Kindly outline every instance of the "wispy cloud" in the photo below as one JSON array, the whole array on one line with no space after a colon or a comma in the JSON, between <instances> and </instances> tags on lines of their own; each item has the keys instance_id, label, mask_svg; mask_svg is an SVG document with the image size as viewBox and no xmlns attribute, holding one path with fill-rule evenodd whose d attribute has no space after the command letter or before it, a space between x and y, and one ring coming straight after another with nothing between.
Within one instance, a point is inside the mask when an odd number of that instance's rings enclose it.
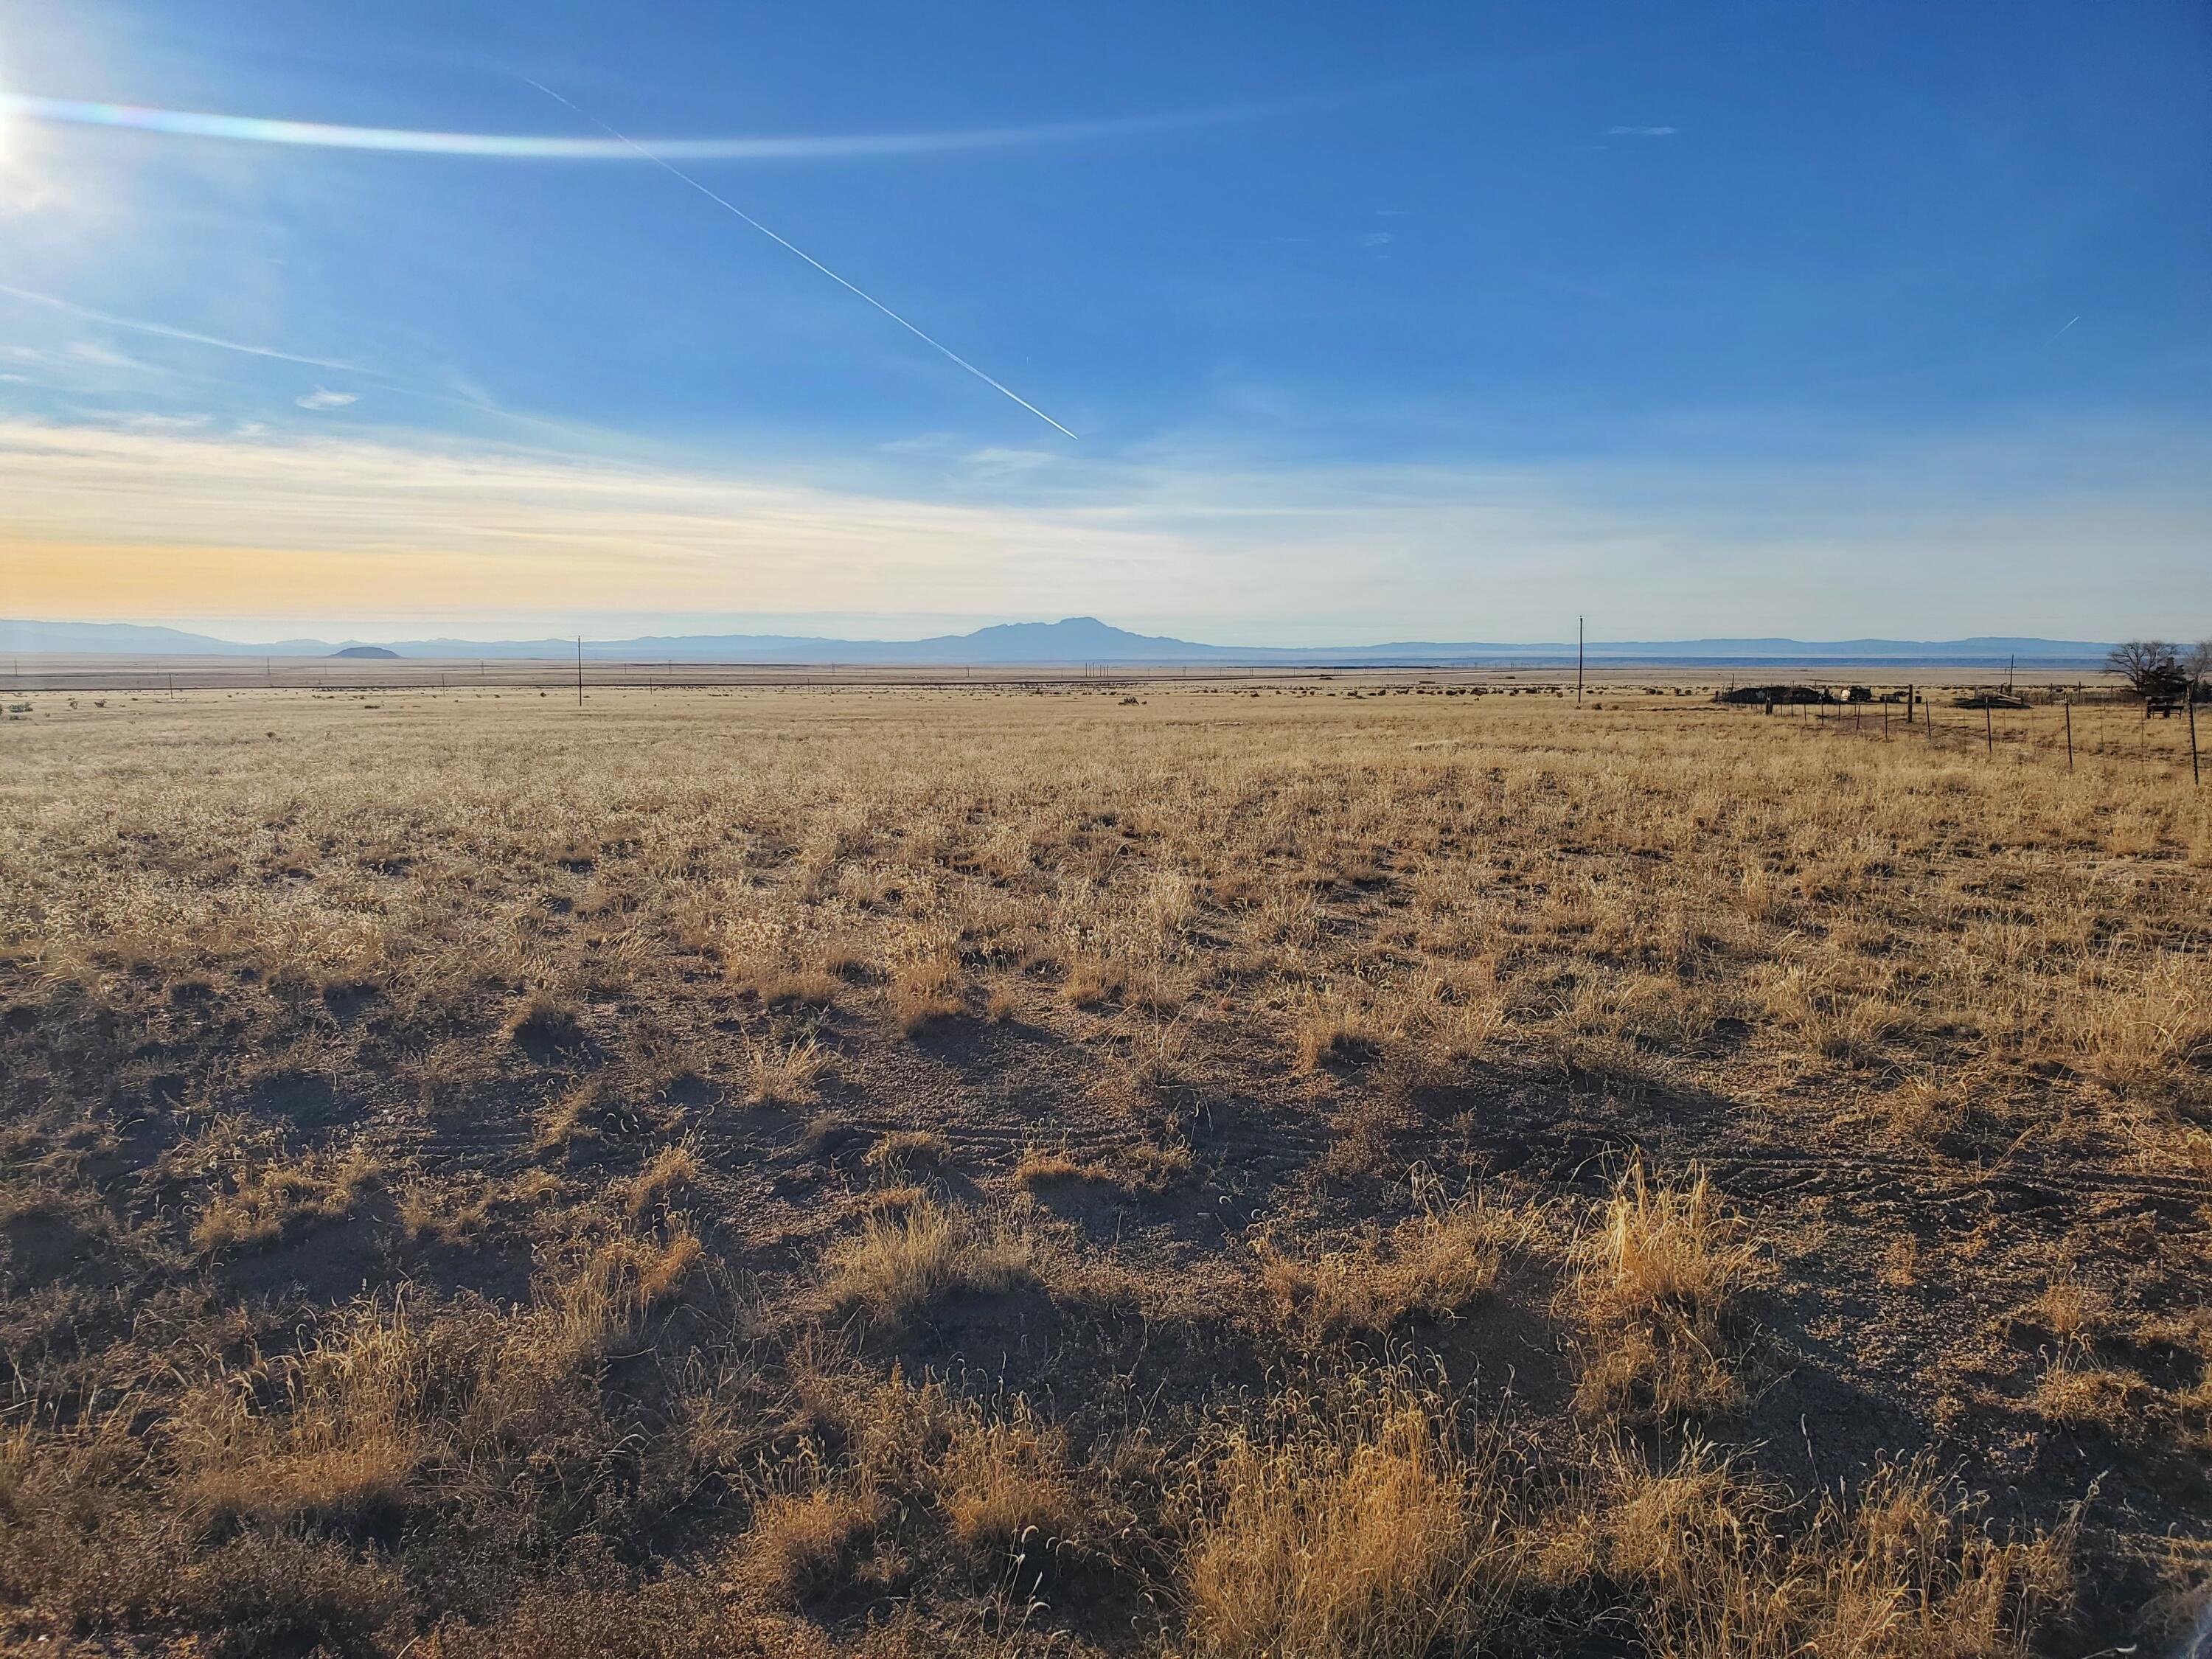
<instances>
[{"instance_id":1,"label":"wispy cloud","mask_svg":"<svg viewBox=\"0 0 2212 1659\"><path fill-rule=\"evenodd\" d=\"M68 346L66 355L73 360L101 368L137 369L148 367L125 354L94 342L76 342Z\"/></svg>"},{"instance_id":2,"label":"wispy cloud","mask_svg":"<svg viewBox=\"0 0 2212 1659\"><path fill-rule=\"evenodd\" d=\"M971 452L963 458L971 472L979 477L1006 478L1032 473L1052 465L1060 458L1051 452L994 446Z\"/></svg>"},{"instance_id":3,"label":"wispy cloud","mask_svg":"<svg viewBox=\"0 0 2212 1659\"><path fill-rule=\"evenodd\" d=\"M1680 130L1671 125L1612 125L1605 130L1606 136L1647 138L1657 138L1675 136Z\"/></svg>"},{"instance_id":4,"label":"wispy cloud","mask_svg":"<svg viewBox=\"0 0 2212 1659\"><path fill-rule=\"evenodd\" d=\"M329 410L344 407L358 401L357 395L318 386L312 392L300 396L295 401L299 408L314 411Z\"/></svg>"},{"instance_id":5,"label":"wispy cloud","mask_svg":"<svg viewBox=\"0 0 2212 1659\"><path fill-rule=\"evenodd\" d=\"M978 452L971 468L892 487L880 472L839 485L612 463L557 453L0 422L0 562L16 613L58 618L321 617L343 634L349 618L409 610L455 628L569 632L608 612L830 612L862 592L883 613L1024 616L1090 613L1189 637L1324 643L1391 638L1553 638L1578 607L1625 617L1615 634L2065 632L2124 637L2170 615L2212 614L2212 574L2200 556L2212 489L2187 469L2199 446L2188 434L2051 432L1896 448L1815 465L1390 464L1316 467L1255 459L1191 437L1120 459ZM2123 547L2139 580L2109 592L2081 588L2080 546ZM2158 617L2130 611L2155 592Z\"/></svg>"},{"instance_id":6,"label":"wispy cloud","mask_svg":"<svg viewBox=\"0 0 2212 1659\"><path fill-rule=\"evenodd\" d=\"M356 370L359 366L340 361L298 354L100 311L50 295L0 283L0 295L46 307L119 330L268 359L337 370Z\"/></svg>"}]
</instances>

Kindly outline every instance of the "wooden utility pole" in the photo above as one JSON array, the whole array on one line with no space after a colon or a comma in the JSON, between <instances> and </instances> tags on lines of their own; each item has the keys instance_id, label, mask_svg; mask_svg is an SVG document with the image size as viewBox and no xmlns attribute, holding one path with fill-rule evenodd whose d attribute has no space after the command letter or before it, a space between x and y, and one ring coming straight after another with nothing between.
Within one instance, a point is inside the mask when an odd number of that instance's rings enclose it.
<instances>
[{"instance_id":1,"label":"wooden utility pole","mask_svg":"<svg viewBox=\"0 0 2212 1659\"><path fill-rule=\"evenodd\" d=\"M584 702L584 683L583 658L580 635L576 639L577 696L579 708L582 708Z\"/></svg>"},{"instance_id":2,"label":"wooden utility pole","mask_svg":"<svg viewBox=\"0 0 2212 1659\"><path fill-rule=\"evenodd\" d=\"M1578 615L1577 623L1577 708L1582 707L1584 670L1584 618Z\"/></svg>"},{"instance_id":3,"label":"wooden utility pole","mask_svg":"<svg viewBox=\"0 0 2212 1659\"><path fill-rule=\"evenodd\" d=\"M1993 708L1991 704L1984 702L1985 723L1985 752L1993 756Z\"/></svg>"},{"instance_id":4,"label":"wooden utility pole","mask_svg":"<svg viewBox=\"0 0 2212 1659\"><path fill-rule=\"evenodd\" d=\"M2064 703L2066 750L2069 771L2073 772L2075 765L2073 738L2071 726L2071 700Z\"/></svg>"},{"instance_id":5,"label":"wooden utility pole","mask_svg":"<svg viewBox=\"0 0 2212 1659\"><path fill-rule=\"evenodd\" d=\"M2201 775L2195 714L2196 701L2194 684L2187 688L2185 694L2192 769L2192 782L2195 787L2201 787Z\"/></svg>"}]
</instances>

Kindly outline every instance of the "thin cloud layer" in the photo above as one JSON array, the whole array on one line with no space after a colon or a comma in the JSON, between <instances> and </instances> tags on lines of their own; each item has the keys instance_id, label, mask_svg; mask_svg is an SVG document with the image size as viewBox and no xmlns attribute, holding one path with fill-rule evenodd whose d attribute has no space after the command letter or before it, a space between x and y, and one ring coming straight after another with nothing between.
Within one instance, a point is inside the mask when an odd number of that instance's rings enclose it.
<instances>
[{"instance_id":1,"label":"thin cloud layer","mask_svg":"<svg viewBox=\"0 0 2212 1659\"><path fill-rule=\"evenodd\" d=\"M861 593L878 613L1028 616L1089 612L1155 631L1235 642L1342 643L1407 638L1559 638L1562 605L1620 616L1640 637L1776 632L1777 571L1789 572L1790 613L1818 615L1826 635L1893 631L1893 593L1909 587L1919 632L2126 632L2142 624L2127 595L2081 592L2081 549L2124 546L2145 592L2170 605L2212 605L2212 580L2197 554L2204 493L2081 467L2001 495L1971 449L1923 456L1875 503L1844 473L1650 468L1368 465L1304 469L1225 457L1068 463L1033 471L984 456L963 486L939 494L878 478L831 484L616 465L546 452L437 450L390 443L216 436L173 428L66 427L0 422L0 549L8 613L57 619L332 618L406 611L464 629L572 631L611 612L836 612Z\"/></svg>"},{"instance_id":2,"label":"thin cloud layer","mask_svg":"<svg viewBox=\"0 0 2212 1659\"><path fill-rule=\"evenodd\" d=\"M106 326L150 337L168 339L265 359L340 370L354 369L359 366L339 360L301 355L100 311L51 295L0 283L0 295Z\"/></svg>"}]
</instances>

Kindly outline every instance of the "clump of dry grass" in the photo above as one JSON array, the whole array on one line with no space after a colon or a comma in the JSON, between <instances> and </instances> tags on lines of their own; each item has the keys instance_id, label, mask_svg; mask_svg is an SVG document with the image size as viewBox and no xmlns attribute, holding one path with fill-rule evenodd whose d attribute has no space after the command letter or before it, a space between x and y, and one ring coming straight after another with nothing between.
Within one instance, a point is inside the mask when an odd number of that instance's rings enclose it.
<instances>
[{"instance_id":1,"label":"clump of dry grass","mask_svg":"<svg viewBox=\"0 0 2212 1659\"><path fill-rule=\"evenodd\" d=\"M410 1239L428 1237L447 1246L465 1243L487 1224L501 1195L489 1182L478 1182L471 1196L456 1202L449 1195L422 1182L413 1183L400 1195L398 1215L404 1232Z\"/></svg>"},{"instance_id":2,"label":"clump of dry grass","mask_svg":"<svg viewBox=\"0 0 2212 1659\"><path fill-rule=\"evenodd\" d=\"M569 1045L580 1036L581 1005L569 991L561 986L539 986L524 995L509 1012L503 1029L506 1038L513 1043L536 1039L556 1048Z\"/></svg>"},{"instance_id":3,"label":"clump of dry grass","mask_svg":"<svg viewBox=\"0 0 2212 1659\"><path fill-rule=\"evenodd\" d=\"M863 1160L870 1169L888 1176L904 1176L931 1173L943 1167L951 1158L951 1142L939 1132L921 1130L897 1130L882 1135L869 1148Z\"/></svg>"},{"instance_id":4,"label":"clump of dry grass","mask_svg":"<svg viewBox=\"0 0 2212 1659\"><path fill-rule=\"evenodd\" d=\"M1080 954L1069 963L1060 989L1060 999L1073 1007L1085 1009L1099 1006L1120 994L1124 983L1124 975L1112 963L1094 955Z\"/></svg>"},{"instance_id":5,"label":"clump of dry grass","mask_svg":"<svg viewBox=\"0 0 2212 1659\"><path fill-rule=\"evenodd\" d=\"M2043 1417L2072 1429L2094 1429L2116 1437L2130 1437L2146 1429L2142 1411L2151 1392L2144 1378L2136 1372L2101 1363L2086 1338L2079 1335L2067 1339L2035 1388L2033 1407Z\"/></svg>"},{"instance_id":6,"label":"clump of dry grass","mask_svg":"<svg viewBox=\"0 0 2212 1659\"><path fill-rule=\"evenodd\" d=\"M1072 1181L1095 1183L1134 1196L1156 1197L1189 1180L1195 1167L1194 1155L1187 1143L1139 1141L1114 1148L1103 1160L1079 1160L1065 1149L1028 1146L1012 1173L1016 1184L1028 1190Z\"/></svg>"},{"instance_id":7,"label":"clump of dry grass","mask_svg":"<svg viewBox=\"0 0 2212 1659\"><path fill-rule=\"evenodd\" d=\"M896 1024L902 1035L912 1036L933 1022L957 1016L963 1010L961 993L963 981L957 959L947 953L919 954L901 962L892 975L889 994Z\"/></svg>"},{"instance_id":8,"label":"clump of dry grass","mask_svg":"<svg viewBox=\"0 0 2212 1659\"><path fill-rule=\"evenodd\" d=\"M356 1525L404 1509L410 1480L428 1451L422 1422L428 1369L422 1328L403 1307L388 1321L373 1317L356 1320L338 1340L319 1346L282 1370L283 1409L264 1412L229 1390L210 1393L179 1413L179 1443L185 1468L179 1495L190 1510L217 1522L251 1519Z\"/></svg>"},{"instance_id":9,"label":"clump of dry grass","mask_svg":"<svg viewBox=\"0 0 2212 1659\"><path fill-rule=\"evenodd\" d=\"M2113 973L2110 963L2090 962L2063 1007L2060 1036L2075 1063L2117 1090L2201 1103L2212 1097L2201 1080L2212 1058L2212 994L2203 960L2173 951L2136 972Z\"/></svg>"},{"instance_id":10,"label":"clump of dry grass","mask_svg":"<svg viewBox=\"0 0 2212 1659\"><path fill-rule=\"evenodd\" d=\"M2113 1322L2113 1304L2109 1294L2099 1287L2069 1277L2056 1277L2021 1310L2026 1318L2063 1343L2086 1343L2106 1332Z\"/></svg>"},{"instance_id":11,"label":"clump of dry grass","mask_svg":"<svg viewBox=\"0 0 2212 1659\"><path fill-rule=\"evenodd\" d=\"M599 1132L595 1120L605 1106L603 1085L595 1079L583 1079L571 1085L550 1103L537 1120L532 1145L540 1153L564 1150L576 1142L595 1139Z\"/></svg>"},{"instance_id":12,"label":"clump of dry grass","mask_svg":"<svg viewBox=\"0 0 2212 1659\"><path fill-rule=\"evenodd\" d=\"M1371 1057L1380 1045L1381 1035L1371 1015L1366 1010L1346 1003L1316 999L1309 1000L1298 1016L1293 1032L1293 1050L1297 1070L1311 1073L1330 1059Z\"/></svg>"},{"instance_id":13,"label":"clump of dry grass","mask_svg":"<svg viewBox=\"0 0 2212 1659\"><path fill-rule=\"evenodd\" d=\"M1363 1659L1469 1650L1498 1624L1519 1571L1506 1494L1495 1462L1467 1450L1451 1415L1437 1401L1395 1387L1339 1416L1324 1408L1290 1435L1264 1442L1237 1433L1199 1475L1200 1516L1182 1569L1185 1616L1193 1651L1226 1659L1294 1654L1321 1659Z\"/></svg>"},{"instance_id":14,"label":"clump of dry grass","mask_svg":"<svg viewBox=\"0 0 2212 1659\"><path fill-rule=\"evenodd\" d=\"M339 1158L310 1153L294 1164L266 1163L238 1178L230 1188L215 1193L192 1226L191 1241L201 1250L210 1252L266 1246L313 1226L343 1218L382 1177L382 1167L362 1153Z\"/></svg>"},{"instance_id":15,"label":"clump of dry grass","mask_svg":"<svg viewBox=\"0 0 2212 1659\"><path fill-rule=\"evenodd\" d=\"M1623 1176L1596 1225L1577 1242L1572 1252L1579 1270L1571 1291L1585 1344L1577 1404L1590 1416L1632 1420L1695 1416L1725 1410L1741 1400L1741 1388L1731 1367L1737 1306L1758 1257L1741 1224L1723 1210L1706 1176L1699 1173L1686 1189L1656 1186L1638 1162Z\"/></svg>"},{"instance_id":16,"label":"clump of dry grass","mask_svg":"<svg viewBox=\"0 0 2212 1659\"><path fill-rule=\"evenodd\" d=\"M1157 1021L1139 1028L1132 1035L1128 1080L1139 1092L1154 1096L1164 1093L1188 1079L1190 1066L1190 1043L1179 1021Z\"/></svg>"},{"instance_id":17,"label":"clump of dry grass","mask_svg":"<svg viewBox=\"0 0 2212 1659\"><path fill-rule=\"evenodd\" d=\"M1084 1530L1083 1504L1069 1462L1066 1431L1040 1421L1025 1401L1017 1401L1008 1418L963 1424L936 1472L939 1499L953 1536L968 1549L986 1555L1016 1558L1077 1540Z\"/></svg>"},{"instance_id":18,"label":"clump of dry grass","mask_svg":"<svg viewBox=\"0 0 2212 1659\"><path fill-rule=\"evenodd\" d=\"M696 1152L688 1144L664 1147L626 1186L623 1207L634 1221L657 1206L664 1206L698 1180L702 1170Z\"/></svg>"},{"instance_id":19,"label":"clump of dry grass","mask_svg":"<svg viewBox=\"0 0 2212 1659\"><path fill-rule=\"evenodd\" d=\"M1106 1170L1115 1184L1127 1193L1156 1197L1190 1180L1195 1169L1195 1156L1188 1143L1177 1140L1158 1142L1147 1140L1117 1147Z\"/></svg>"},{"instance_id":20,"label":"clump of dry grass","mask_svg":"<svg viewBox=\"0 0 2212 1659\"><path fill-rule=\"evenodd\" d=\"M739 1565L740 1573L771 1598L787 1603L800 1603L836 1588L851 1573L862 1550L892 1518L892 1506L885 1494L869 1484L845 1486L816 1486L802 1491L771 1492L757 1506Z\"/></svg>"},{"instance_id":21,"label":"clump of dry grass","mask_svg":"<svg viewBox=\"0 0 2212 1659\"><path fill-rule=\"evenodd\" d=\"M742 976L740 982L769 1008L804 1006L824 1007L834 1003L842 986L838 975L817 968L773 968L752 972Z\"/></svg>"},{"instance_id":22,"label":"clump of dry grass","mask_svg":"<svg viewBox=\"0 0 2212 1659\"><path fill-rule=\"evenodd\" d=\"M645 1246L635 1260L639 1300L648 1309L672 1297L704 1255L704 1244L685 1219L676 1218L667 1238Z\"/></svg>"},{"instance_id":23,"label":"clump of dry grass","mask_svg":"<svg viewBox=\"0 0 2212 1659\"><path fill-rule=\"evenodd\" d=\"M952 1211L927 1200L895 1215L868 1217L858 1235L837 1241L825 1257L823 1282L829 1304L835 1312L861 1311L880 1324L898 1325L938 1298L958 1292L990 1293L1036 1281L1035 1249L1026 1237L1001 1224L985 1224L965 1211Z\"/></svg>"},{"instance_id":24,"label":"clump of dry grass","mask_svg":"<svg viewBox=\"0 0 2212 1659\"><path fill-rule=\"evenodd\" d=\"M1014 1181L1023 1187L1034 1187L1060 1182L1097 1178L1099 1173L1091 1166L1079 1163L1064 1150L1034 1147L1026 1147L1014 1171Z\"/></svg>"},{"instance_id":25,"label":"clump of dry grass","mask_svg":"<svg viewBox=\"0 0 2212 1659\"><path fill-rule=\"evenodd\" d=\"M781 1045L763 1042L752 1048L747 1064L746 1103L759 1106L794 1106L810 1103L816 1098L817 1083L829 1067L829 1059L817 1040L810 1037L802 1042Z\"/></svg>"},{"instance_id":26,"label":"clump of dry grass","mask_svg":"<svg viewBox=\"0 0 2212 1659\"><path fill-rule=\"evenodd\" d=\"M1300 1346L1315 1346L1350 1338L1383 1336L1410 1318L1446 1319L1465 1311L1494 1286L1508 1246L1524 1231L1520 1218L1477 1201L1465 1201L1409 1218L1383 1235L1369 1234L1348 1249L1287 1255L1263 1239L1255 1246L1260 1260L1260 1283L1276 1326Z\"/></svg>"},{"instance_id":27,"label":"clump of dry grass","mask_svg":"<svg viewBox=\"0 0 2212 1659\"><path fill-rule=\"evenodd\" d=\"M1881 1464L1850 1504L1830 1497L1801 1530L1784 1527L1789 1508L1782 1495L1695 1443L1663 1468L1620 1461L1602 1527L1607 1570L1645 1600L1649 1630L1666 1650L1692 1659L1784 1659L1804 1653L1898 1656L1899 1659L2025 1659L2031 1632L2071 1602L2075 1522L2039 1536L2000 1541L1976 1523L1971 1505L1949 1493L1924 1464Z\"/></svg>"}]
</instances>

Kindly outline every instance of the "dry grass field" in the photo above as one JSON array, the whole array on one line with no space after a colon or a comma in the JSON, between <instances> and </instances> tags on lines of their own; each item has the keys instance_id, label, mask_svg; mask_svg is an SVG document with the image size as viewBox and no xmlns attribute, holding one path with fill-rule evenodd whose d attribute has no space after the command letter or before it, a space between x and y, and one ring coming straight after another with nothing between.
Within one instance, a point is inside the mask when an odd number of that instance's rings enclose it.
<instances>
[{"instance_id":1,"label":"dry grass field","mask_svg":"<svg viewBox=\"0 0 2212 1659\"><path fill-rule=\"evenodd\" d=\"M1850 1659L2175 1650L2203 1607L2212 1541L2212 819L2187 774L2124 716L2085 724L2076 770L2042 740L1927 742L1839 719L1754 717L1681 692L1476 697L1340 679L1294 686L605 692L583 708L527 690L37 695L0 738L0 1633L43 1652L570 1656L958 1653L1371 1659L1459 1653Z\"/></svg>"}]
</instances>

